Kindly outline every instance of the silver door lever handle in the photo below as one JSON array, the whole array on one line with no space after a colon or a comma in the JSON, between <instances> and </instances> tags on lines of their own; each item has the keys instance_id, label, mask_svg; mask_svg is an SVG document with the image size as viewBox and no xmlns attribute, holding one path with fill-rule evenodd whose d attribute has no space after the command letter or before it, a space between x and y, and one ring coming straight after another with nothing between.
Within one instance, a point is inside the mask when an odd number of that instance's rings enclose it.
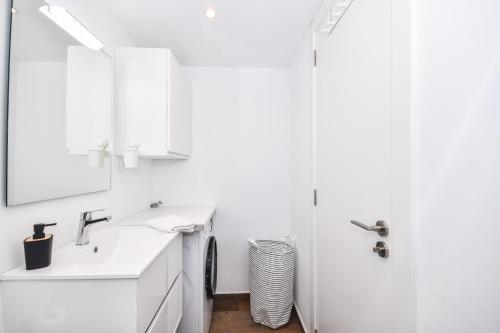
<instances>
[{"instance_id":1,"label":"silver door lever handle","mask_svg":"<svg viewBox=\"0 0 500 333\"><path fill-rule=\"evenodd\" d=\"M384 237L388 235L389 234L389 230L388 226L386 222L381 220L376 222L376 226L369 226L355 220L351 220L350 222L355 225L367 231L372 231L377 232L380 236Z\"/></svg>"}]
</instances>

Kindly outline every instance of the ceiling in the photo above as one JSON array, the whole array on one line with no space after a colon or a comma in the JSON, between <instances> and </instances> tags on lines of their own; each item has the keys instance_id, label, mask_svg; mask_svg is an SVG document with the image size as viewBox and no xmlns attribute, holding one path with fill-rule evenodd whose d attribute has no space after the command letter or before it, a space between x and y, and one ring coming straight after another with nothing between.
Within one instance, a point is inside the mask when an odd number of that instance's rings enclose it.
<instances>
[{"instance_id":1,"label":"ceiling","mask_svg":"<svg viewBox=\"0 0 500 333\"><path fill-rule=\"evenodd\" d=\"M193 66L237 66L260 67L288 66L322 0L139 0L100 0L138 47L163 47L172 49L182 64ZM206 17L205 12L209 7L216 10L217 16L212 19Z\"/></svg>"}]
</instances>

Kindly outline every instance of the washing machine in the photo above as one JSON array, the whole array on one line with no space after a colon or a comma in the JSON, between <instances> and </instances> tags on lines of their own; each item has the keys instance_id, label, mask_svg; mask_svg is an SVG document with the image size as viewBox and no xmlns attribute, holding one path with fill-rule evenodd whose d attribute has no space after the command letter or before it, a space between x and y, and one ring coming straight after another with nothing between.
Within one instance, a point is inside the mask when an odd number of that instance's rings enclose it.
<instances>
[{"instance_id":1,"label":"washing machine","mask_svg":"<svg viewBox=\"0 0 500 333\"><path fill-rule=\"evenodd\" d=\"M213 299L216 293L217 281L217 244L213 228L214 220L213 216L208 223L202 227L202 230L191 233L183 233L183 313L178 333L209 333L213 307Z\"/></svg>"}]
</instances>

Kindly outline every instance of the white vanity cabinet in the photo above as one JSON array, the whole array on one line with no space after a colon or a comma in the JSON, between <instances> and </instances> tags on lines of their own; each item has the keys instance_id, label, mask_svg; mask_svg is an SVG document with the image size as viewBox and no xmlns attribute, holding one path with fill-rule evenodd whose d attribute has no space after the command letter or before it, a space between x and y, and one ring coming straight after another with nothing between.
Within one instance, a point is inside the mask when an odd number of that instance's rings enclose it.
<instances>
[{"instance_id":1,"label":"white vanity cabinet","mask_svg":"<svg viewBox=\"0 0 500 333\"><path fill-rule=\"evenodd\" d=\"M158 48L140 48L128 47L115 49L115 71L117 144L119 152L131 148L131 143L139 142L139 156L158 159L187 159L191 154L191 134L192 130L191 103L191 85L184 68L180 66L171 50Z\"/></svg>"},{"instance_id":2,"label":"white vanity cabinet","mask_svg":"<svg viewBox=\"0 0 500 333\"><path fill-rule=\"evenodd\" d=\"M180 322L182 314L182 236L178 234L167 234L145 227L128 226L122 227L110 226L91 234L90 244L82 247L71 244L55 251L52 265L41 270L26 271L22 266L2 275L2 304L3 302L5 332L42 333L70 332L75 333L108 333L112 332L129 333L175 333Z\"/></svg>"}]
</instances>

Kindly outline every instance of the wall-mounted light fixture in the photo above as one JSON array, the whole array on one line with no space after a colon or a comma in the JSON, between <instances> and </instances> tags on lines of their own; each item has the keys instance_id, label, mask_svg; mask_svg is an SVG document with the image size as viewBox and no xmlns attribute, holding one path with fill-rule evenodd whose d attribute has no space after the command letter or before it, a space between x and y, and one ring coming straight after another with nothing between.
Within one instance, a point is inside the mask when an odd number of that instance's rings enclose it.
<instances>
[{"instance_id":1,"label":"wall-mounted light fixture","mask_svg":"<svg viewBox=\"0 0 500 333\"><path fill-rule=\"evenodd\" d=\"M51 20L82 44L87 47L94 50L99 50L104 47L104 43L102 42L94 35L82 24L68 11L64 7L51 5L45 5L39 8L40 12L42 13Z\"/></svg>"}]
</instances>

